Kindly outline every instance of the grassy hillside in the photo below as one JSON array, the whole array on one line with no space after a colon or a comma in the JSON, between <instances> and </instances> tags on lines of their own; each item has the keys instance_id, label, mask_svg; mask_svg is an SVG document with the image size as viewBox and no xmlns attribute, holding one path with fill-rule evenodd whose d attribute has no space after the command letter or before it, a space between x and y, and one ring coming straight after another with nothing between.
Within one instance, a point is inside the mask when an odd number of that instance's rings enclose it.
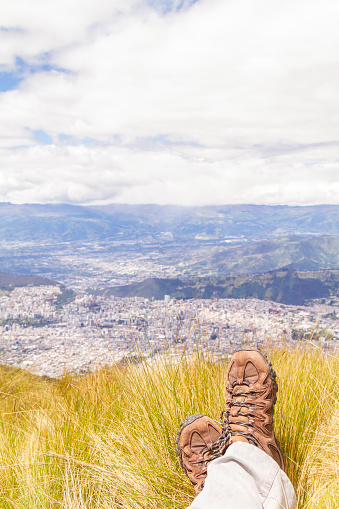
<instances>
[{"instance_id":1,"label":"grassy hillside","mask_svg":"<svg viewBox=\"0 0 339 509\"><path fill-rule=\"evenodd\" d=\"M58 381L40 380L20 370L0 370L0 507L7 509L95 509L143 509L186 508L194 497L193 488L179 467L175 452L175 440L178 427L188 414L207 413L217 419L224 405L225 360L215 360L207 354L183 355L177 363L170 356L149 362L143 360L138 364L127 363L100 370L79 378L69 375ZM286 457L287 472L296 489L300 509L337 509L339 497L338 475L339 463L338 437L339 433L339 355L328 357L320 352L282 349L276 350L268 347L268 354L278 373L279 391L275 417L276 431Z\"/></svg>"}]
</instances>

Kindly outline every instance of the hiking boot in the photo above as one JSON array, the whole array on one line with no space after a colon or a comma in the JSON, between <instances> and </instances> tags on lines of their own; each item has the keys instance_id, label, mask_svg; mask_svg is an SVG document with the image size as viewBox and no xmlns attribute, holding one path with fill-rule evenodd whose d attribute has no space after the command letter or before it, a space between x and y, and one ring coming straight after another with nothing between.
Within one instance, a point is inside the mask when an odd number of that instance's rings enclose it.
<instances>
[{"instance_id":1,"label":"hiking boot","mask_svg":"<svg viewBox=\"0 0 339 509\"><path fill-rule=\"evenodd\" d=\"M188 417L185 422L181 424L176 443L176 451L179 458L180 464L187 476L192 483L197 494L202 491L207 474L207 466L209 462L221 455L219 451L220 447L215 445L219 443L222 432L221 428L216 422L206 415L197 414Z\"/></svg>"},{"instance_id":2,"label":"hiking boot","mask_svg":"<svg viewBox=\"0 0 339 509\"><path fill-rule=\"evenodd\" d=\"M276 381L276 374L271 364L263 353L254 348L247 347L237 351L232 357L227 371L226 390L226 408L225 412L227 420L223 427L227 426L231 436L231 443L238 441L246 442L257 446L271 456L284 471L284 463L283 454L279 443L274 434L273 423L274 406L277 398L278 385Z\"/></svg>"}]
</instances>

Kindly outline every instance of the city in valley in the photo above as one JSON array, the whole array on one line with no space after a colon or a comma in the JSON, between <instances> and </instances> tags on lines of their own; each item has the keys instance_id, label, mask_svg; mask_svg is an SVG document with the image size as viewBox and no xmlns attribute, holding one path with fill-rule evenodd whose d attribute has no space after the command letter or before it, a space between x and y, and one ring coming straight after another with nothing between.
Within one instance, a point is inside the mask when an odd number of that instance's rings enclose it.
<instances>
[{"instance_id":1,"label":"city in valley","mask_svg":"<svg viewBox=\"0 0 339 509\"><path fill-rule=\"evenodd\" d=\"M125 298L98 296L82 291L61 305L58 300L63 291L58 285L18 287L0 296L0 363L27 369L37 374L60 378L67 371L80 372L121 361L125 358L141 354L147 357L166 351L172 355L181 355L183 350L212 349L216 355L225 355L241 344L259 345L266 341L279 344L284 342L291 347L300 339L306 338L311 348L321 347L330 352L337 347L339 340L339 300L334 298L329 306L323 299L315 300L308 306L295 306L254 299L208 299L175 300L166 295L163 301L138 297Z\"/></svg>"}]
</instances>

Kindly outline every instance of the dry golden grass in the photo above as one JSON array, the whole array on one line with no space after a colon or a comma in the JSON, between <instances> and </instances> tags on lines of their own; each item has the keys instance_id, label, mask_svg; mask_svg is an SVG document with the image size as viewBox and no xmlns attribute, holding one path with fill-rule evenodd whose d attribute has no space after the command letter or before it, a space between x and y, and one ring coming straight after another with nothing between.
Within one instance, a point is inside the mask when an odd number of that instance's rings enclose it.
<instances>
[{"instance_id":1,"label":"dry golden grass","mask_svg":"<svg viewBox=\"0 0 339 509\"><path fill-rule=\"evenodd\" d=\"M116 508L133 509L186 508L194 497L193 489L180 468L175 453L175 439L180 424L189 414L206 413L217 419L224 404L225 360L214 360L210 354L183 355L179 360L165 355L150 362L142 358L139 364L129 363L99 370L82 377L67 375L62 380L51 382L34 377L23 371L0 371L0 507L8 509L47 509L52 508L83 509ZM267 353L278 373L279 390L275 416L276 432L286 456L287 472L296 489L299 509L336 509L339 505L338 475L339 471L339 369L339 355L326 356L320 351L267 347Z\"/></svg>"}]
</instances>

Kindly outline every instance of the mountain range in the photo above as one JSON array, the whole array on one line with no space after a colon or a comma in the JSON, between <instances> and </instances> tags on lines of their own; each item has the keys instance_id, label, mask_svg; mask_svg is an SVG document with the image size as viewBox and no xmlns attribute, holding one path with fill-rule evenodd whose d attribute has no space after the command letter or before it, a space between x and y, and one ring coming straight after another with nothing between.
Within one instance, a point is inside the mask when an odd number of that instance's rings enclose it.
<instances>
[{"instance_id":1,"label":"mountain range","mask_svg":"<svg viewBox=\"0 0 339 509\"><path fill-rule=\"evenodd\" d=\"M330 270L306 272L299 272L292 269L284 268L260 274L237 276L190 278L181 279L149 278L139 283L101 289L88 289L88 292L98 295L124 297L142 297L151 299L162 300L167 295L174 299L215 298L254 298L296 305L303 305L313 299L337 297L339 293L339 270ZM76 293L54 281L38 276L0 273L0 291L11 291L16 287L50 285L58 285L61 290L56 302L57 307L61 307L75 299Z\"/></svg>"},{"instance_id":2,"label":"mountain range","mask_svg":"<svg viewBox=\"0 0 339 509\"><path fill-rule=\"evenodd\" d=\"M27 204L19 205L0 202L0 239L13 241L13 234L17 241L33 241L56 242L99 240L109 240L170 243L171 242L240 242L244 239L251 240L259 240L294 235L326 235L339 236L339 205L325 205L301 207L249 205L229 205L194 207L162 206L156 205L130 205L118 204L102 206L78 206L63 204Z\"/></svg>"},{"instance_id":3,"label":"mountain range","mask_svg":"<svg viewBox=\"0 0 339 509\"><path fill-rule=\"evenodd\" d=\"M299 271L309 271L329 269L339 269L339 205L325 205L302 207L247 205L228 205L197 207L116 204L103 206L77 206L65 204L22 204L0 203L0 271L5 272L32 274L41 274L67 283L74 275L79 278L86 277L99 281L101 275L107 287L118 276L129 282L141 279L140 270L145 278L155 276L159 278L163 275L181 278L197 276L234 276L265 273L282 267Z\"/></svg>"},{"instance_id":4,"label":"mountain range","mask_svg":"<svg viewBox=\"0 0 339 509\"><path fill-rule=\"evenodd\" d=\"M10 274L2 272L0 272L0 290L5 291L10 291L17 287L57 285L58 283L47 278L35 275Z\"/></svg>"},{"instance_id":5,"label":"mountain range","mask_svg":"<svg viewBox=\"0 0 339 509\"><path fill-rule=\"evenodd\" d=\"M203 263L205 269L209 269L216 274L242 274L259 273L264 272L282 267L305 271L328 269L339 269L339 237L322 235L314 237L291 236L234 246L230 246L223 248L218 247L214 248ZM203 265L198 262L197 267Z\"/></svg>"},{"instance_id":6,"label":"mountain range","mask_svg":"<svg viewBox=\"0 0 339 509\"><path fill-rule=\"evenodd\" d=\"M214 277L179 279L169 279L151 278L139 283L109 288L95 293L107 296L113 295L119 297L141 297L159 300L163 299L166 295L176 299L188 299L201 298L205 299L216 298L254 298L296 305L305 305L309 300L338 296L339 282L339 271L322 271L310 273L302 273L289 269L279 269L262 274L233 277Z\"/></svg>"}]
</instances>

